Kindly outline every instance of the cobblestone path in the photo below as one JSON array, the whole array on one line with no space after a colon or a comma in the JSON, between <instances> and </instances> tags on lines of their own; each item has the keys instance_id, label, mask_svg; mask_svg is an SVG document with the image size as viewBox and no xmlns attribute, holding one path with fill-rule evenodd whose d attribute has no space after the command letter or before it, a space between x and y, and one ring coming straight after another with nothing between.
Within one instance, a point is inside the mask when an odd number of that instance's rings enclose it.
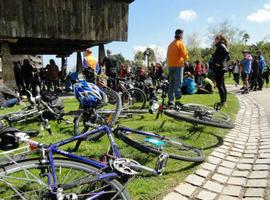
<instances>
[{"instance_id":1,"label":"cobblestone path","mask_svg":"<svg viewBox=\"0 0 270 200\"><path fill-rule=\"evenodd\" d=\"M163 200L183 200L187 199L218 200L234 200L238 199L251 200L255 200L270 199L270 175L270 129L264 108L255 102L252 98L247 95L239 95L238 97L240 105L240 109L235 122L235 128L230 131L226 136L223 144L215 149L208 158L195 173L190 175L171 192L165 196Z\"/></svg>"}]
</instances>

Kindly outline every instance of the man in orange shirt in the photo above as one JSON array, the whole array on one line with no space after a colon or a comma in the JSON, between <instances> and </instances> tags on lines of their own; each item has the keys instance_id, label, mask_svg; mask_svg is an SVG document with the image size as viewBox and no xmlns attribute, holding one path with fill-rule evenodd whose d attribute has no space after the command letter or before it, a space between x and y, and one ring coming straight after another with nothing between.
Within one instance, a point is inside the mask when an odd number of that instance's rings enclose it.
<instances>
[{"instance_id":1,"label":"man in orange shirt","mask_svg":"<svg viewBox=\"0 0 270 200\"><path fill-rule=\"evenodd\" d=\"M87 82L91 82L95 83L96 79L96 74L98 70L97 71L98 64L97 60L95 58L92 54L92 52L90 48L87 48L85 52L85 56L83 62L83 73Z\"/></svg>"},{"instance_id":2,"label":"man in orange shirt","mask_svg":"<svg viewBox=\"0 0 270 200\"><path fill-rule=\"evenodd\" d=\"M168 47L167 54L167 61L169 72L169 86L168 90L169 106L173 107L174 103L174 99L176 101L175 104L180 104L180 99L182 95L181 92L181 87L183 80L183 74L185 61L188 59L188 52L186 47L182 40L183 38L183 30L177 29L175 32L175 38L170 44Z\"/></svg>"}]
</instances>

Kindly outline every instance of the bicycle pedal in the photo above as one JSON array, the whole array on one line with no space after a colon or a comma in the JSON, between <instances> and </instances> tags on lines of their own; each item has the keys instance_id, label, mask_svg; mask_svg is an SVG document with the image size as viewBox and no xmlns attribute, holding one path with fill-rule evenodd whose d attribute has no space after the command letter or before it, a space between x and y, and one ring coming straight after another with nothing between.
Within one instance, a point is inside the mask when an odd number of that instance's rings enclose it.
<instances>
[{"instance_id":1,"label":"bicycle pedal","mask_svg":"<svg viewBox=\"0 0 270 200\"><path fill-rule=\"evenodd\" d=\"M164 170L167 164L167 163L169 156L168 154L164 153L163 153L159 155L156 165L155 169L157 172L157 173L161 175L163 170Z\"/></svg>"}]
</instances>

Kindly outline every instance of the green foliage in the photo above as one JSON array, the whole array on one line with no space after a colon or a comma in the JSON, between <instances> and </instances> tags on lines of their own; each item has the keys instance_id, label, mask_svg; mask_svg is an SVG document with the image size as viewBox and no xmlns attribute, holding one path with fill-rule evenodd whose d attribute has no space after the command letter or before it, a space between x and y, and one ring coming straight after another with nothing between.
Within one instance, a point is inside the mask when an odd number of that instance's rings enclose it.
<instances>
[{"instance_id":1,"label":"green foliage","mask_svg":"<svg viewBox=\"0 0 270 200\"><path fill-rule=\"evenodd\" d=\"M143 52L144 58L145 61L146 59L148 63L149 62L148 64L150 65L150 63L152 63L156 62L156 58L154 50L150 48L148 48Z\"/></svg>"},{"instance_id":2,"label":"green foliage","mask_svg":"<svg viewBox=\"0 0 270 200\"><path fill-rule=\"evenodd\" d=\"M134 62L136 66L143 66L144 56L144 55L142 51L137 51L134 57Z\"/></svg>"}]
</instances>

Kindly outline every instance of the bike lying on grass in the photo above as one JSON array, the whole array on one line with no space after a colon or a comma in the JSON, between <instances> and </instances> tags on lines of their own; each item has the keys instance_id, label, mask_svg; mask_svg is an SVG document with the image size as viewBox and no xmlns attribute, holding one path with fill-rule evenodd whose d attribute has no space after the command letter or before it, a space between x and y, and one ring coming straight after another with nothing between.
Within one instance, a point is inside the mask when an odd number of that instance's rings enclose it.
<instances>
[{"instance_id":1,"label":"bike lying on grass","mask_svg":"<svg viewBox=\"0 0 270 200\"><path fill-rule=\"evenodd\" d=\"M128 200L129 196L126 191L124 186L119 182L127 183L126 181L131 177L138 174L142 171L146 171L156 175L161 173L165 166L167 161L167 155L161 154L156 164L156 168L154 169L144 166L133 160L126 158L122 158L112 135L111 129L106 126L100 126L96 129L71 138L49 145L42 144L30 139L25 132L15 132L11 133L18 139L8 146L17 147L19 142L25 142L32 151L41 153L39 157L31 159L16 160L5 153L0 154L9 160L0 166L0 199L64 199L68 200L81 199L86 199L90 200L95 199L123 199ZM77 140L78 143L89 136L98 132L104 132L107 134L111 144L111 154L108 158L108 164L74 154L58 148ZM10 133L6 132L1 136L5 141L4 137L10 137ZM56 159L54 154L63 156Z\"/></svg>"},{"instance_id":2,"label":"bike lying on grass","mask_svg":"<svg viewBox=\"0 0 270 200\"><path fill-rule=\"evenodd\" d=\"M168 85L169 85L168 81L163 81L162 85L161 86L162 93L161 97L162 99L162 103L157 109L149 107L153 114L155 110L156 111L158 112L156 118L157 120L159 116L159 115L163 113L168 116L173 118L177 120L182 120L193 124L194 125L200 124L210 126L221 128L230 129L234 128L234 124L230 118L227 114L217 109L212 108L207 106L196 104L190 104L192 103L185 104L181 104L177 105L173 108L170 108L166 107L165 99L167 98ZM155 102L150 105L157 107L156 106L156 102Z\"/></svg>"},{"instance_id":3,"label":"bike lying on grass","mask_svg":"<svg viewBox=\"0 0 270 200\"><path fill-rule=\"evenodd\" d=\"M30 104L30 105L23 108L19 111L5 114L4 115L0 115L0 120L3 120L7 122L10 126L14 124L15 123L20 123L28 121L35 119L38 119L42 124L45 130L46 129L51 135L52 133L51 128L48 120L55 119L59 121L63 120L67 123L70 123L69 122L63 119L64 111L64 107L63 100L59 98L58 97L55 93L48 92L44 92L38 93L37 97L33 97L31 92L27 91Z\"/></svg>"}]
</instances>

